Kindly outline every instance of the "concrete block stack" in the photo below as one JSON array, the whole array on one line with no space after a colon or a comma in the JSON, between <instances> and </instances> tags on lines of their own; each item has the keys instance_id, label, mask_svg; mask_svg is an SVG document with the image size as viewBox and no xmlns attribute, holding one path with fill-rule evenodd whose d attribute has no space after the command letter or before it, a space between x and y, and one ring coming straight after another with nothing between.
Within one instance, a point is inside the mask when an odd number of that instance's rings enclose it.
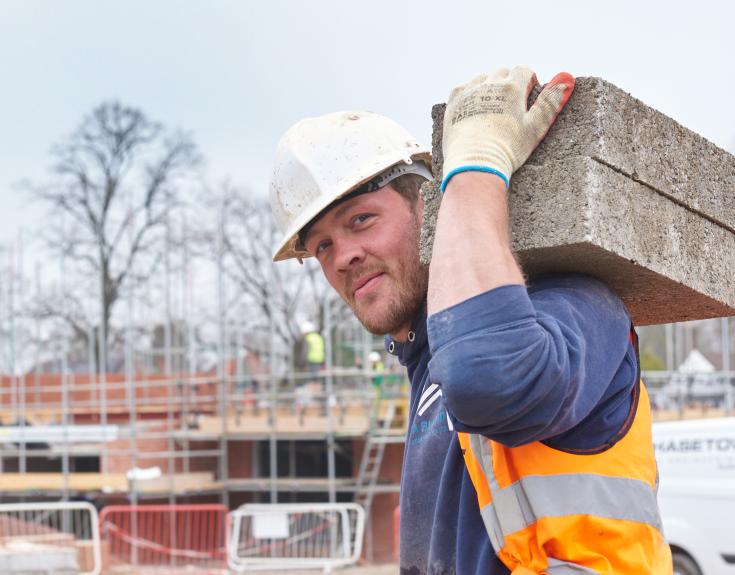
<instances>
[{"instance_id":1,"label":"concrete block stack","mask_svg":"<svg viewBox=\"0 0 735 575\"><path fill-rule=\"evenodd\" d=\"M555 272L578 272L597 277L614 289L625 302L637 326L735 315L735 157L604 80L591 77L578 79L572 97L543 142L512 179L509 200L513 246L528 278ZM421 239L422 260L430 260L434 223L440 199L436 184L424 185L427 224ZM433 167L437 182L441 182L442 166L441 140L444 103L433 107Z\"/></svg>"}]
</instances>

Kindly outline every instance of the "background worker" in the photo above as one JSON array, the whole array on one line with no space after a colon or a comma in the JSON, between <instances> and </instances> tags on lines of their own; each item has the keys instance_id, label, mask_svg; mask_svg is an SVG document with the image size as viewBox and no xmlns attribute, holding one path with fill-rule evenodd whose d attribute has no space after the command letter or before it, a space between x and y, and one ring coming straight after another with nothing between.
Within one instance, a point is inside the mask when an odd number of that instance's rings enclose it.
<instances>
[{"instance_id":1,"label":"background worker","mask_svg":"<svg viewBox=\"0 0 735 575\"><path fill-rule=\"evenodd\" d=\"M325 361L325 344L324 339L321 334L317 331L316 327L312 322L306 321L301 324L301 332L304 339L307 371L312 380L317 381L318 374L323 368Z\"/></svg>"},{"instance_id":2,"label":"background worker","mask_svg":"<svg viewBox=\"0 0 735 575\"><path fill-rule=\"evenodd\" d=\"M273 211L285 236L273 259L316 256L328 280L371 333L387 333L386 348L406 366L411 382L410 417L401 485L401 574L405 574L672 573L670 554L660 531L649 404L640 379L633 332L624 305L607 287L584 276L557 276L526 283L510 248L507 200L508 180L538 144L571 94L574 79L562 73L547 84L530 110L525 102L537 79L529 69L517 68L479 77L453 91L447 105L443 132L444 176L431 268L419 264L418 241L423 209L417 186L426 176L427 154L404 130L387 119L364 113L342 113L301 121L279 143L271 189Z\"/></svg>"},{"instance_id":3,"label":"background worker","mask_svg":"<svg viewBox=\"0 0 735 575\"><path fill-rule=\"evenodd\" d=\"M324 339L312 322L306 321L299 326L303 339L303 349L307 378L303 384L296 389L296 406L298 410L300 420L302 424L307 407L321 404L322 411L325 411L325 398L323 382L319 375L325 365L325 344Z\"/></svg>"},{"instance_id":4,"label":"background worker","mask_svg":"<svg viewBox=\"0 0 735 575\"><path fill-rule=\"evenodd\" d=\"M372 380L374 388L379 394L383 386L385 375L385 366L382 360L380 353L376 351L371 351L368 358L370 363L370 367L373 374Z\"/></svg>"}]
</instances>

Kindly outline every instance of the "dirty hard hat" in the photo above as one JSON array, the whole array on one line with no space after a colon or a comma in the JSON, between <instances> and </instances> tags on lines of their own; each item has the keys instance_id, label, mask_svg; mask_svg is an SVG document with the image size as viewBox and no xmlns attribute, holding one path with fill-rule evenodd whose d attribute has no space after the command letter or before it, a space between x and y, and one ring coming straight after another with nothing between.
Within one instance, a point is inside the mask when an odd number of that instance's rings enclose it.
<instances>
[{"instance_id":1,"label":"dirty hard hat","mask_svg":"<svg viewBox=\"0 0 735 575\"><path fill-rule=\"evenodd\" d=\"M362 111L334 113L302 120L290 128L278 143L270 185L270 204L278 226L284 235L273 256L274 261L296 258L304 258L309 256L300 240L299 232L335 201L362 188L366 184L372 184L372 190L385 185L393 178L406 173L416 173L431 179L430 153L396 122L378 114ZM375 178L392 168L387 176ZM369 186L363 191L371 191Z\"/></svg>"}]
</instances>

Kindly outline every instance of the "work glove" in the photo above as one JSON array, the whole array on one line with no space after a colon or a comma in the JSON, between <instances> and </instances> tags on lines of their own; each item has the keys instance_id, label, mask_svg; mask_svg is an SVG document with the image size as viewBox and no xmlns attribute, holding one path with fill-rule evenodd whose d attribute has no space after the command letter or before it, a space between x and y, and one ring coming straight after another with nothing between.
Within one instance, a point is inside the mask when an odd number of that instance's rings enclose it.
<instances>
[{"instance_id":1,"label":"work glove","mask_svg":"<svg viewBox=\"0 0 735 575\"><path fill-rule=\"evenodd\" d=\"M545 86L529 109L527 104L529 96L538 83L533 71L525 67L517 67L511 70L504 68L487 75L480 75L468 83L457 87L451 92L445 111L443 129L444 177L440 188L443 193L448 182L455 174L465 171L481 171L495 174L503 179L507 188L512 173L523 164L544 136L571 95L574 85L574 78L568 73L559 73Z\"/></svg>"}]
</instances>

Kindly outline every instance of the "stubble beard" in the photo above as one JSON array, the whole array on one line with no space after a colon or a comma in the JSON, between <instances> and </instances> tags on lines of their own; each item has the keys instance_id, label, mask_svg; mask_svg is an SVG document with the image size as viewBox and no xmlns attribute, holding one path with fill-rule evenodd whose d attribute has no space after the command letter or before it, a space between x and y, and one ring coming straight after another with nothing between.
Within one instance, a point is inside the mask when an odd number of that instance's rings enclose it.
<instances>
[{"instance_id":1,"label":"stubble beard","mask_svg":"<svg viewBox=\"0 0 735 575\"><path fill-rule=\"evenodd\" d=\"M358 319L367 331L375 335L383 335L397 332L406 325L410 323L419 312L424 303L428 287L428 267L421 264L418 251L419 223L414 221L411 237L415 238L404 253L405 257L400 258L394 270L389 270L384 267L374 271L382 271L392 283L390 287L393 291L385 305L384 311L375 310L375 306L380 304L381 295L365 297L363 304L367 309L362 313L353 299L347 302Z\"/></svg>"}]
</instances>

